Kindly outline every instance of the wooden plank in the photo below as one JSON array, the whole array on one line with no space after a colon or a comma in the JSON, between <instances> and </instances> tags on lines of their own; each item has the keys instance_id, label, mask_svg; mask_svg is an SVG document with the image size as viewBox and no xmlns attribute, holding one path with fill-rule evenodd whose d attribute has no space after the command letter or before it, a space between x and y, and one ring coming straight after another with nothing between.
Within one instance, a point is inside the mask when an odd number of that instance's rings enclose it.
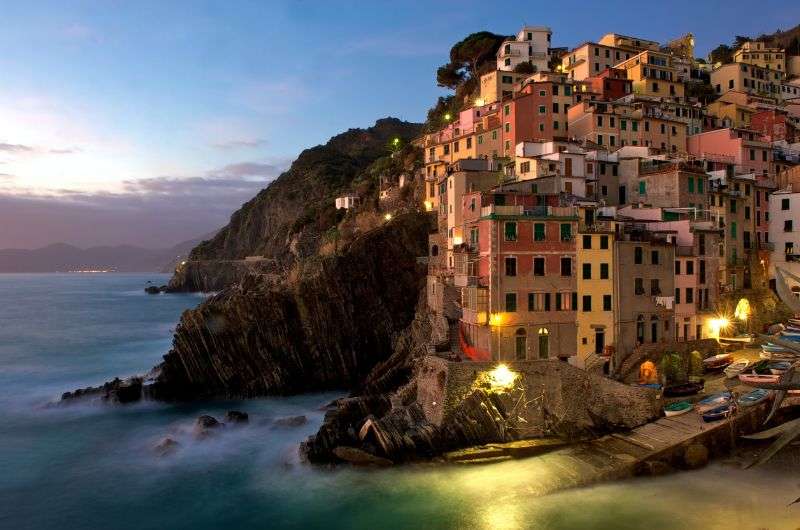
<instances>
[{"instance_id":1,"label":"wooden plank","mask_svg":"<svg viewBox=\"0 0 800 530\"><path fill-rule=\"evenodd\" d=\"M614 433L610 435L617 439L622 440L629 443L652 452L655 448L652 445L642 441L634 439L630 436L621 435L621 434Z\"/></svg>"},{"instance_id":2,"label":"wooden plank","mask_svg":"<svg viewBox=\"0 0 800 530\"><path fill-rule=\"evenodd\" d=\"M693 435L697 433L697 431L695 428L687 426L686 424L675 421L671 418L662 418L656 422L656 423L665 427L674 429L680 431L684 433Z\"/></svg>"},{"instance_id":3,"label":"wooden plank","mask_svg":"<svg viewBox=\"0 0 800 530\"><path fill-rule=\"evenodd\" d=\"M670 446L669 442L659 439L651 435L649 435L639 432L635 432L628 435L628 437L637 441L645 445L649 445L652 447L651 451L660 451Z\"/></svg>"},{"instance_id":4,"label":"wooden plank","mask_svg":"<svg viewBox=\"0 0 800 530\"><path fill-rule=\"evenodd\" d=\"M629 442L624 439L617 438L610 435L599 442L592 442L592 445L600 449L616 458L619 455L626 455L638 459L642 458L648 454L649 454L650 450Z\"/></svg>"},{"instance_id":5,"label":"wooden plank","mask_svg":"<svg viewBox=\"0 0 800 530\"><path fill-rule=\"evenodd\" d=\"M686 440L694 436L694 433L688 433L684 431L656 424L648 424L637 430L637 431L663 440L669 444L681 443Z\"/></svg>"}]
</instances>

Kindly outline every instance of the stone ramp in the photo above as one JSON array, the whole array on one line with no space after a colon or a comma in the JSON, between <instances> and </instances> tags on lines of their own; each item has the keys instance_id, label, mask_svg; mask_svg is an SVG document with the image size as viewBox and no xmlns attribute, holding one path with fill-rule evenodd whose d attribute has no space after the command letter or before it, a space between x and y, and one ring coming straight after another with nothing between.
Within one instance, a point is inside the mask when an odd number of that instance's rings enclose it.
<instances>
[{"instance_id":1,"label":"stone ramp","mask_svg":"<svg viewBox=\"0 0 800 530\"><path fill-rule=\"evenodd\" d=\"M562 447L532 458L535 464L535 483L530 483L530 493L537 495L544 495L571 488L586 486L602 482L653 473L650 466L656 462L665 464L662 469L691 467L685 463L686 448L694 444L701 444L708 449L710 455L722 455L732 447L739 435L760 430L769 402L754 407L743 409L733 418L705 424L701 415L693 411L683 415L660 419L629 431L614 433L589 441ZM497 449L505 444L491 444L484 447L493 451L490 458L446 459L452 462L467 463L486 463L511 459L510 455L503 456Z\"/></svg>"}]
</instances>

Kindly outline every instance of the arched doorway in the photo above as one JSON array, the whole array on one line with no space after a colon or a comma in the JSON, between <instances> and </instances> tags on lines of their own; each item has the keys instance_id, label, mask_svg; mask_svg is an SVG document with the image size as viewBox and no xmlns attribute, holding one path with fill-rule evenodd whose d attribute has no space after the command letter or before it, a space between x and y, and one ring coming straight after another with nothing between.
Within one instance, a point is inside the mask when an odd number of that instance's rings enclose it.
<instances>
[{"instance_id":1,"label":"arched doorway","mask_svg":"<svg viewBox=\"0 0 800 530\"><path fill-rule=\"evenodd\" d=\"M515 334L515 354L516 360L526 360L527 356L527 335L525 329L519 327Z\"/></svg>"},{"instance_id":2,"label":"arched doorway","mask_svg":"<svg viewBox=\"0 0 800 530\"><path fill-rule=\"evenodd\" d=\"M545 328L540 328L538 331L539 353L539 359L547 359L549 356L549 331Z\"/></svg>"}]
</instances>

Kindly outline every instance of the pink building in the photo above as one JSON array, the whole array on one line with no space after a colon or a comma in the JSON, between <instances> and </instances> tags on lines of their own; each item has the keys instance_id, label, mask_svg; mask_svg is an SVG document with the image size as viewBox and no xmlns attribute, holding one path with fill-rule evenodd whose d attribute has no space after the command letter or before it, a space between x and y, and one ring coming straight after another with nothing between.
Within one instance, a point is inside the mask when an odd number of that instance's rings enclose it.
<instances>
[{"instance_id":1,"label":"pink building","mask_svg":"<svg viewBox=\"0 0 800 530\"><path fill-rule=\"evenodd\" d=\"M745 129L732 129L728 128L709 131L687 137L687 147L690 155L707 161L707 170L725 169L729 165L734 165L738 173L753 173L760 177L768 177L772 161L772 151L769 143L765 142L758 132Z\"/></svg>"}]
</instances>

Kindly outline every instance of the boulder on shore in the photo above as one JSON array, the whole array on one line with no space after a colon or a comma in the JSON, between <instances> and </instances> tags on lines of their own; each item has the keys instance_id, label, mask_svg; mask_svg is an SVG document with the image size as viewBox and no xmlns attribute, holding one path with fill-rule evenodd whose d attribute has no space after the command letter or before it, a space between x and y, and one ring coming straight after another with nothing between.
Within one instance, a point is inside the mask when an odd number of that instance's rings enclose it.
<instances>
[{"instance_id":1,"label":"boulder on shore","mask_svg":"<svg viewBox=\"0 0 800 530\"><path fill-rule=\"evenodd\" d=\"M374 455L358 448L345 446L339 446L333 449L334 455L341 460L355 465L366 466L377 466L384 467L394 465L391 460Z\"/></svg>"}]
</instances>

